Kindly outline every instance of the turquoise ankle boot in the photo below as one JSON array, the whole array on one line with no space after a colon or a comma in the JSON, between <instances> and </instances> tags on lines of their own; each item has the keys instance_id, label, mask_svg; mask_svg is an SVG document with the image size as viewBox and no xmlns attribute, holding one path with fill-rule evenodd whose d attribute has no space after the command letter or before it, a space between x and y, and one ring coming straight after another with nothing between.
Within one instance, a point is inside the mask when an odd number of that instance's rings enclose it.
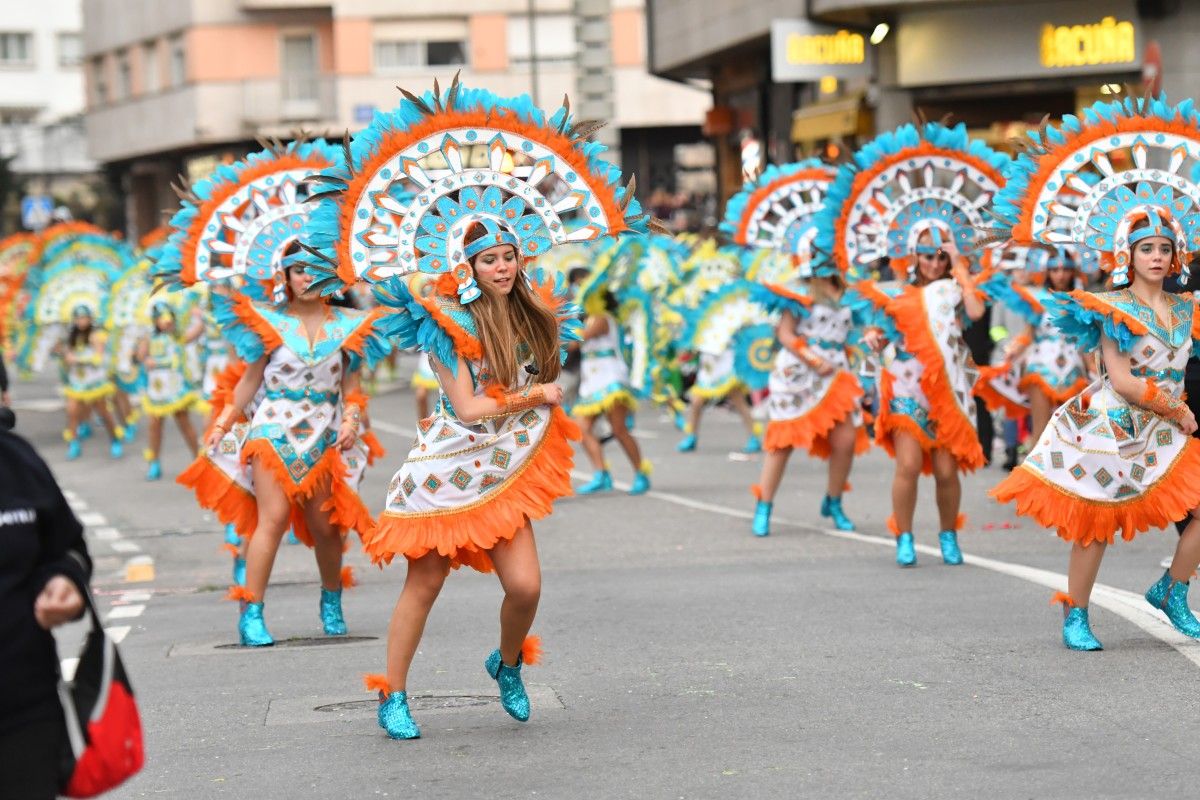
<instances>
[{"instance_id":1,"label":"turquoise ankle boot","mask_svg":"<svg viewBox=\"0 0 1200 800\"><path fill-rule=\"evenodd\" d=\"M756 504L755 513L752 525L752 533L757 536L762 537L768 536L770 532L770 520L773 508L773 502L758 500Z\"/></svg>"},{"instance_id":2,"label":"turquoise ankle boot","mask_svg":"<svg viewBox=\"0 0 1200 800\"><path fill-rule=\"evenodd\" d=\"M267 628L263 616L263 602L247 603L240 616L238 628L242 645L248 647L257 647L270 646L274 644L274 640Z\"/></svg>"},{"instance_id":3,"label":"turquoise ankle boot","mask_svg":"<svg viewBox=\"0 0 1200 800\"><path fill-rule=\"evenodd\" d=\"M651 484L648 475L643 472L638 472L635 476L629 491L629 496L639 496L644 494L650 490Z\"/></svg>"},{"instance_id":4,"label":"turquoise ankle boot","mask_svg":"<svg viewBox=\"0 0 1200 800\"><path fill-rule=\"evenodd\" d=\"M578 489L576 493L580 495L587 495L595 493L611 491L613 488L611 474L606 470L602 470L594 474L593 478L586 484Z\"/></svg>"},{"instance_id":5,"label":"turquoise ankle boot","mask_svg":"<svg viewBox=\"0 0 1200 800\"><path fill-rule=\"evenodd\" d=\"M896 537L896 561L899 566L904 567L908 567L916 565L917 559L914 545L913 534L910 532L903 532Z\"/></svg>"},{"instance_id":6,"label":"turquoise ankle boot","mask_svg":"<svg viewBox=\"0 0 1200 800\"><path fill-rule=\"evenodd\" d=\"M530 703L521 676L522 656L518 655L516 667L503 664L499 649L495 649L485 660L485 670L499 685L501 705L508 714L519 721L527 721L530 716Z\"/></svg>"},{"instance_id":7,"label":"turquoise ankle boot","mask_svg":"<svg viewBox=\"0 0 1200 800\"><path fill-rule=\"evenodd\" d=\"M162 470L160 462L157 460L151 460L148 465L146 477L146 481L157 481L161 479L162 475Z\"/></svg>"},{"instance_id":8,"label":"turquoise ankle boot","mask_svg":"<svg viewBox=\"0 0 1200 800\"><path fill-rule=\"evenodd\" d=\"M408 704L407 693L402 691L389 693L380 705L377 714L378 723L391 739L417 739L421 736L419 728L413 719Z\"/></svg>"},{"instance_id":9,"label":"turquoise ankle boot","mask_svg":"<svg viewBox=\"0 0 1200 800\"><path fill-rule=\"evenodd\" d=\"M1200 623L1189 608L1187 596L1190 582L1177 581L1172 578L1168 570L1146 593L1146 600L1153 606L1163 611L1175 629L1181 633L1192 638L1200 638Z\"/></svg>"},{"instance_id":10,"label":"turquoise ankle boot","mask_svg":"<svg viewBox=\"0 0 1200 800\"><path fill-rule=\"evenodd\" d=\"M962 554L957 539L956 531L952 530L947 530L939 532L939 542L944 563L948 565L961 565L963 562Z\"/></svg>"},{"instance_id":11,"label":"turquoise ankle boot","mask_svg":"<svg viewBox=\"0 0 1200 800\"><path fill-rule=\"evenodd\" d=\"M676 446L677 451L683 453L696 451L697 443L697 436L694 434L687 434Z\"/></svg>"},{"instance_id":12,"label":"turquoise ankle boot","mask_svg":"<svg viewBox=\"0 0 1200 800\"><path fill-rule=\"evenodd\" d=\"M67 461L75 460L81 457L82 453L82 445L80 440L77 438L71 440L68 444L68 449L66 457Z\"/></svg>"},{"instance_id":13,"label":"turquoise ankle boot","mask_svg":"<svg viewBox=\"0 0 1200 800\"><path fill-rule=\"evenodd\" d=\"M1101 644L1092 633L1089 622L1088 611L1087 607L1070 607L1064 620L1063 627L1063 642L1067 648L1080 651L1098 651L1103 649Z\"/></svg>"},{"instance_id":14,"label":"turquoise ankle boot","mask_svg":"<svg viewBox=\"0 0 1200 800\"><path fill-rule=\"evenodd\" d=\"M743 454L757 454L762 452L762 443L760 438L756 435L752 434L749 437L743 449Z\"/></svg>"},{"instance_id":15,"label":"turquoise ankle boot","mask_svg":"<svg viewBox=\"0 0 1200 800\"><path fill-rule=\"evenodd\" d=\"M319 613L325 635L330 636L341 636L347 634L347 628L343 615L341 604L342 590L330 591L322 588L320 596Z\"/></svg>"},{"instance_id":16,"label":"turquoise ankle boot","mask_svg":"<svg viewBox=\"0 0 1200 800\"><path fill-rule=\"evenodd\" d=\"M842 498L826 495L823 499L820 510L820 516L832 519L836 528L842 531L855 531L855 524L845 515L842 505Z\"/></svg>"}]
</instances>

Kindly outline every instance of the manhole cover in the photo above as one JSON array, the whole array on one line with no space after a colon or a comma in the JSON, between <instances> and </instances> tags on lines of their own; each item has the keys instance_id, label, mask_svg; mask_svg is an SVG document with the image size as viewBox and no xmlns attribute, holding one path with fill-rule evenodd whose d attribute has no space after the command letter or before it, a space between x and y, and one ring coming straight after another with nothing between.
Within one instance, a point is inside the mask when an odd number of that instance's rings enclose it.
<instances>
[{"instance_id":1,"label":"manhole cover","mask_svg":"<svg viewBox=\"0 0 1200 800\"><path fill-rule=\"evenodd\" d=\"M281 640L276 640L274 647L279 648L322 646L358 643L379 640L374 636L342 636L326 637L298 637ZM261 649L245 647L239 643L237 644L225 644L217 645L215 649Z\"/></svg>"},{"instance_id":2,"label":"manhole cover","mask_svg":"<svg viewBox=\"0 0 1200 800\"><path fill-rule=\"evenodd\" d=\"M409 697L409 708L414 711L427 711L473 707L499 703L499 696L459 695L415 695ZM357 700L326 704L315 707L315 711L327 713L373 711L378 708L378 700Z\"/></svg>"}]
</instances>

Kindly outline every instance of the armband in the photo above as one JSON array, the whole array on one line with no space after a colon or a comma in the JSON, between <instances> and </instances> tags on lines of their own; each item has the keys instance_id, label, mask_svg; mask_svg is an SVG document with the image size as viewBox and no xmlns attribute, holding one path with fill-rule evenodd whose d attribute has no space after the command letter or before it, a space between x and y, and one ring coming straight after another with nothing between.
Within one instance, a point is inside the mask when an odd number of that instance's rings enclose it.
<instances>
[{"instance_id":1,"label":"armband","mask_svg":"<svg viewBox=\"0 0 1200 800\"><path fill-rule=\"evenodd\" d=\"M1187 411L1187 405L1180 399L1161 391L1153 381L1146 379L1146 388L1140 400L1139 405L1165 419L1178 423L1185 415Z\"/></svg>"},{"instance_id":2,"label":"armband","mask_svg":"<svg viewBox=\"0 0 1200 800\"><path fill-rule=\"evenodd\" d=\"M519 391L505 393L502 397L502 413L509 415L546 404L544 386L537 383Z\"/></svg>"}]
</instances>

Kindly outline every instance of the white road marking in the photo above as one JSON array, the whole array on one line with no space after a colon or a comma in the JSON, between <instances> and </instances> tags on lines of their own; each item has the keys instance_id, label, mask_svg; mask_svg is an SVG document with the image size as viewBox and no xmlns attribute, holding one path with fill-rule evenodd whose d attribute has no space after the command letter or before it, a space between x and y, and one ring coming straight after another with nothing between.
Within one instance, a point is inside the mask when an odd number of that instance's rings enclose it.
<instances>
[{"instance_id":1,"label":"white road marking","mask_svg":"<svg viewBox=\"0 0 1200 800\"><path fill-rule=\"evenodd\" d=\"M126 605L116 606L111 609L107 615L106 620L109 621L116 619L134 618L139 616L145 611L145 605L141 604L135 605Z\"/></svg>"},{"instance_id":2,"label":"white road marking","mask_svg":"<svg viewBox=\"0 0 1200 800\"><path fill-rule=\"evenodd\" d=\"M116 540L111 542L111 548L115 551L121 553L131 553L140 552L141 550L140 546L133 542L121 539Z\"/></svg>"},{"instance_id":3,"label":"white road marking","mask_svg":"<svg viewBox=\"0 0 1200 800\"><path fill-rule=\"evenodd\" d=\"M91 533L94 538L101 541L110 541L118 539L120 535L119 531L115 528L109 527L100 527L92 530Z\"/></svg>"},{"instance_id":4,"label":"white road marking","mask_svg":"<svg viewBox=\"0 0 1200 800\"><path fill-rule=\"evenodd\" d=\"M79 521L84 525L90 528L96 528L107 524L106 518L102 514L95 512L87 512L79 515Z\"/></svg>"},{"instance_id":5,"label":"white road marking","mask_svg":"<svg viewBox=\"0 0 1200 800\"><path fill-rule=\"evenodd\" d=\"M121 643L131 630L131 626L116 626L112 627L107 627L104 629L107 635L117 644Z\"/></svg>"},{"instance_id":6,"label":"white road marking","mask_svg":"<svg viewBox=\"0 0 1200 800\"><path fill-rule=\"evenodd\" d=\"M150 592L138 591L129 591L121 594L117 597L115 602L124 603L137 603L146 602L150 600L152 596Z\"/></svg>"}]
</instances>

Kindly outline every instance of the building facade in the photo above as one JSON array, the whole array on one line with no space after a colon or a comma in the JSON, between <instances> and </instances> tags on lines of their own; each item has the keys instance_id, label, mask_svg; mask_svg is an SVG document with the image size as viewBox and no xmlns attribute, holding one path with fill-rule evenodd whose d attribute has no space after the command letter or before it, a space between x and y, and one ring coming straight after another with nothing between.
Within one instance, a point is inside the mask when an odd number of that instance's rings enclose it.
<instances>
[{"instance_id":1,"label":"building facade","mask_svg":"<svg viewBox=\"0 0 1200 800\"><path fill-rule=\"evenodd\" d=\"M83 116L84 104L80 0L47 0L39 3L6 3L0 22L0 156L13 159L9 167L25 192L53 194L64 200L77 193L87 193L86 180L97 168L86 156ZM1 200L7 228L13 228L18 198L15 193Z\"/></svg>"},{"instance_id":2,"label":"building facade","mask_svg":"<svg viewBox=\"0 0 1200 800\"><path fill-rule=\"evenodd\" d=\"M364 126L376 111L391 109L398 99L397 84L416 92L431 87L436 76L444 87L459 70L463 81L505 95L530 93L542 107L557 107L564 94L578 97L580 40L607 42L612 86L588 99L613 105L614 145L633 161L657 162L645 155L675 144L700 140L699 125L710 101L708 93L647 74L642 0L602 0L602 25L579 30L575 6L582 3L594 19L597 3L584 0L536 0L531 28L528 0L460 0L452 5L436 0L85 0L84 52L88 90L87 132L90 156L106 165L127 197L127 226L134 235L162 222L161 210L174 205L169 183L180 173L190 182L254 149L257 136L288 136L296 129L338 137Z\"/></svg>"},{"instance_id":3,"label":"building facade","mask_svg":"<svg viewBox=\"0 0 1200 800\"><path fill-rule=\"evenodd\" d=\"M857 145L864 138L912 119L915 111L935 120L947 114L996 146L1003 146L1045 117L1074 113L1098 99L1119 97L1131 85L1139 92L1145 78L1175 99L1200 95L1200 50L1193 42L1200 29L1200 3L1183 0L748 0L707 0L679 23L686 0L648 0L651 72L678 79L710 78L714 97L706 131L716 144L722 195L727 197L740 183L738 144L744 128L766 139L768 158L782 162L825 150L830 156Z\"/></svg>"}]
</instances>

